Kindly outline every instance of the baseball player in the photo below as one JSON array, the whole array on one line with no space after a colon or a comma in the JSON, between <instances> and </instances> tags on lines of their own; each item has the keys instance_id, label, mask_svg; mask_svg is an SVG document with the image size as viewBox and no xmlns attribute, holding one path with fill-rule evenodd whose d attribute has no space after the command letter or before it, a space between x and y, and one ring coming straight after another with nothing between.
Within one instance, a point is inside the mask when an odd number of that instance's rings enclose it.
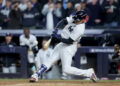
<instances>
[{"instance_id":1,"label":"baseball player","mask_svg":"<svg viewBox=\"0 0 120 86\"><path fill-rule=\"evenodd\" d=\"M85 29L85 24L86 20L88 17L87 13L84 11L79 11L75 13L72 17L68 17L65 19L63 20L66 21L68 23L64 28L61 33L62 34L58 34L58 30L56 29L51 36L56 39L60 40L61 42L59 44L58 43L54 49L52 54L50 58L43 64L41 66L37 71L37 72L32 75L30 79L30 82L34 82L38 81L38 77L44 72L50 68L53 64L54 62L60 59L61 59L62 65L62 71L67 74L82 76L88 77L94 82L98 81L97 80L97 78L94 72L93 68L88 69L84 70L76 68L71 66L72 58L75 54L77 50L77 42L79 42L81 38L84 33Z\"/></svg>"},{"instance_id":2,"label":"baseball player","mask_svg":"<svg viewBox=\"0 0 120 86\"><path fill-rule=\"evenodd\" d=\"M37 69L40 68L41 65L44 64L45 60L46 62L47 60L51 55L53 51L52 49L47 47L46 45L45 47L45 43L49 40L45 39L44 39L42 43L42 49L39 50L35 58L35 61Z\"/></svg>"},{"instance_id":3,"label":"baseball player","mask_svg":"<svg viewBox=\"0 0 120 86\"><path fill-rule=\"evenodd\" d=\"M34 55L35 57L34 52L37 51L37 43L38 45L37 39L34 35L30 34L30 30L29 29L25 29L24 32L25 33L21 35L19 39L20 41L20 46L24 46L27 47L28 51L28 61L30 65L31 70L33 73L35 69L34 62L35 62L34 57Z\"/></svg>"}]
</instances>

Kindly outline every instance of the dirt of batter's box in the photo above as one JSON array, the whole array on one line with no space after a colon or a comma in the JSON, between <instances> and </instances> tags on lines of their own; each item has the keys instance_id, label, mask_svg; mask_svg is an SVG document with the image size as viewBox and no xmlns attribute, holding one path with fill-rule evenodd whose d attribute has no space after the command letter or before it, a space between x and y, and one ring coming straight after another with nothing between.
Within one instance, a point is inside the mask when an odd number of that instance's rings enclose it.
<instances>
[{"instance_id":1,"label":"dirt of batter's box","mask_svg":"<svg viewBox=\"0 0 120 86\"><path fill-rule=\"evenodd\" d=\"M0 86L120 86L120 81L115 82L117 81L112 82L114 81L106 81L108 82L104 81L99 81L98 83L94 83L90 81L74 81L76 80L70 81L66 81L62 80L58 81L51 81L53 80L49 81L47 81L43 80L45 81L40 81L36 83L29 83L29 81L27 80L14 80L16 81L12 80L13 81L9 80L4 80L6 81L2 80L1 82L0 80Z\"/></svg>"}]
</instances>

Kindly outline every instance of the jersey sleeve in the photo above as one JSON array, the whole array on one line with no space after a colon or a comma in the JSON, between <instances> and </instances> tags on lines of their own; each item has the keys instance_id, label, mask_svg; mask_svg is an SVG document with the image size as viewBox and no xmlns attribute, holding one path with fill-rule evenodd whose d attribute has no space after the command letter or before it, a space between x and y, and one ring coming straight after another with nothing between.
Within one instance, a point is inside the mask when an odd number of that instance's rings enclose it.
<instances>
[{"instance_id":1,"label":"jersey sleeve","mask_svg":"<svg viewBox=\"0 0 120 86\"><path fill-rule=\"evenodd\" d=\"M70 37L72 40L77 41L78 41L80 37L84 34L84 31L85 27L83 26L76 26L73 31L72 33L71 31Z\"/></svg>"},{"instance_id":2,"label":"jersey sleeve","mask_svg":"<svg viewBox=\"0 0 120 86\"><path fill-rule=\"evenodd\" d=\"M25 45L22 35L19 37L20 45L20 46L24 46Z\"/></svg>"},{"instance_id":3,"label":"jersey sleeve","mask_svg":"<svg viewBox=\"0 0 120 86\"><path fill-rule=\"evenodd\" d=\"M32 46L37 46L38 42L36 36L32 35L32 44L29 46L34 47Z\"/></svg>"},{"instance_id":4,"label":"jersey sleeve","mask_svg":"<svg viewBox=\"0 0 120 86\"><path fill-rule=\"evenodd\" d=\"M74 21L71 15L70 17L66 17L68 23L72 23Z\"/></svg>"},{"instance_id":5,"label":"jersey sleeve","mask_svg":"<svg viewBox=\"0 0 120 86\"><path fill-rule=\"evenodd\" d=\"M40 50L39 50L35 58L35 61L39 61L40 55Z\"/></svg>"}]
</instances>

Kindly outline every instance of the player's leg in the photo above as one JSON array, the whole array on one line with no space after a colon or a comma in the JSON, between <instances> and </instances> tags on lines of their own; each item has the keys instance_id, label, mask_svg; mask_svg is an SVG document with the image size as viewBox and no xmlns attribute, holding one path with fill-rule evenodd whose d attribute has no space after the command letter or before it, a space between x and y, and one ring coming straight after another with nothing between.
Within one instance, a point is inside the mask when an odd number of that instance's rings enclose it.
<instances>
[{"instance_id":1,"label":"player's leg","mask_svg":"<svg viewBox=\"0 0 120 86\"><path fill-rule=\"evenodd\" d=\"M67 51L63 50L63 52L59 55L61 56L62 66L63 72L68 73L66 74L78 75L82 76L89 77L91 78L93 73L94 73L93 69L88 69L84 70L76 68L77 67L72 67L71 64L73 55Z\"/></svg>"},{"instance_id":2,"label":"player's leg","mask_svg":"<svg viewBox=\"0 0 120 86\"><path fill-rule=\"evenodd\" d=\"M50 68L54 63L55 62L60 59L59 54L60 49L61 45L59 43L54 49L52 55L51 54L50 58L48 58L46 62L42 62L45 64L42 64L40 68L35 72L37 73L34 73L31 77L30 82L34 82L37 81L39 76Z\"/></svg>"},{"instance_id":3,"label":"player's leg","mask_svg":"<svg viewBox=\"0 0 120 86\"><path fill-rule=\"evenodd\" d=\"M42 63L40 57L36 56L38 57L35 57L35 63L36 69L37 71L40 67Z\"/></svg>"},{"instance_id":4,"label":"player's leg","mask_svg":"<svg viewBox=\"0 0 120 86\"><path fill-rule=\"evenodd\" d=\"M61 80L67 80L68 78L68 74L67 74L63 72L61 78Z\"/></svg>"},{"instance_id":5,"label":"player's leg","mask_svg":"<svg viewBox=\"0 0 120 86\"><path fill-rule=\"evenodd\" d=\"M35 67L35 63L33 62L35 62L34 57L34 53L32 51L28 51L28 60L31 72L34 73L36 69Z\"/></svg>"}]
</instances>

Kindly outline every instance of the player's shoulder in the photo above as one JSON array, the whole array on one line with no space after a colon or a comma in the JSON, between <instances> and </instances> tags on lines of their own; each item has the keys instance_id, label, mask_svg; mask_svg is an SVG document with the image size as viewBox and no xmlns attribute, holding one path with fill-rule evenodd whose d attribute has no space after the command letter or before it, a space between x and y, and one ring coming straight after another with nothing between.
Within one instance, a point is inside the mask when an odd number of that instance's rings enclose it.
<instances>
[{"instance_id":1,"label":"player's shoulder","mask_svg":"<svg viewBox=\"0 0 120 86\"><path fill-rule=\"evenodd\" d=\"M30 34L30 38L36 38L36 36L32 34Z\"/></svg>"},{"instance_id":2,"label":"player's shoulder","mask_svg":"<svg viewBox=\"0 0 120 86\"><path fill-rule=\"evenodd\" d=\"M42 49L43 48L39 49L38 53L40 53L44 50Z\"/></svg>"},{"instance_id":3,"label":"player's shoulder","mask_svg":"<svg viewBox=\"0 0 120 86\"><path fill-rule=\"evenodd\" d=\"M52 48L48 48L49 51L53 51L53 49Z\"/></svg>"},{"instance_id":4,"label":"player's shoulder","mask_svg":"<svg viewBox=\"0 0 120 86\"><path fill-rule=\"evenodd\" d=\"M85 30L85 24L83 23L84 24L80 24L76 25L76 28L79 30Z\"/></svg>"},{"instance_id":5,"label":"player's shoulder","mask_svg":"<svg viewBox=\"0 0 120 86\"><path fill-rule=\"evenodd\" d=\"M73 30L77 33L84 34L85 28L85 24L84 23L82 24L76 25L75 30Z\"/></svg>"},{"instance_id":6,"label":"player's shoulder","mask_svg":"<svg viewBox=\"0 0 120 86\"><path fill-rule=\"evenodd\" d=\"M24 36L24 34L20 35L20 38L23 38Z\"/></svg>"},{"instance_id":7,"label":"player's shoulder","mask_svg":"<svg viewBox=\"0 0 120 86\"><path fill-rule=\"evenodd\" d=\"M32 34L30 34L31 37L36 37Z\"/></svg>"},{"instance_id":8,"label":"player's shoulder","mask_svg":"<svg viewBox=\"0 0 120 86\"><path fill-rule=\"evenodd\" d=\"M76 25L76 27L81 27L85 28L85 23L80 24Z\"/></svg>"}]
</instances>

